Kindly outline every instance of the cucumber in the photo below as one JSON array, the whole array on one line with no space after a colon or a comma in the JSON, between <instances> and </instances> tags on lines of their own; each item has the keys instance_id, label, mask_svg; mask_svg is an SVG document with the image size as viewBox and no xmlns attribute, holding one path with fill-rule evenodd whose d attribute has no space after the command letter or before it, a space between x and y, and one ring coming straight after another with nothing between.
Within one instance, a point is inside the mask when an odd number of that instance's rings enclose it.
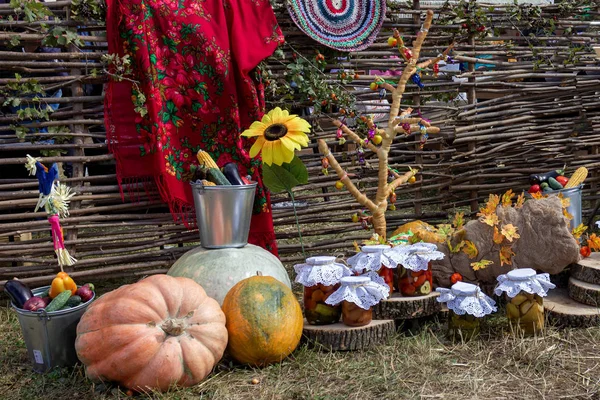
<instances>
[{"instance_id":1,"label":"cucumber","mask_svg":"<svg viewBox=\"0 0 600 400\"><path fill-rule=\"evenodd\" d=\"M551 188L555 190L559 190L564 188L563 187L555 178L551 177L548 178L548 183Z\"/></svg>"},{"instance_id":2,"label":"cucumber","mask_svg":"<svg viewBox=\"0 0 600 400\"><path fill-rule=\"evenodd\" d=\"M213 168L209 168L211 169L207 169L207 175L206 173L207 180L211 181L217 185L228 185L230 186L231 184L219 169Z\"/></svg>"},{"instance_id":3,"label":"cucumber","mask_svg":"<svg viewBox=\"0 0 600 400\"><path fill-rule=\"evenodd\" d=\"M48 289L45 291L40 295L38 296L42 298L49 297L49 293L50 289Z\"/></svg>"},{"instance_id":4,"label":"cucumber","mask_svg":"<svg viewBox=\"0 0 600 400\"><path fill-rule=\"evenodd\" d=\"M333 316L337 314L339 312L335 308L324 304L318 303L315 308L315 312L321 314L319 315L328 316Z\"/></svg>"},{"instance_id":5,"label":"cucumber","mask_svg":"<svg viewBox=\"0 0 600 400\"><path fill-rule=\"evenodd\" d=\"M68 301L72 294L70 290L66 290L57 295L50 303L50 304L45 308L46 312L51 312L59 310L66 305L67 301Z\"/></svg>"},{"instance_id":6,"label":"cucumber","mask_svg":"<svg viewBox=\"0 0 600 400\"><path fill-rule=\"evenodd\" d=\"M540 188L543 190L544 189L549 188L549 184L546 182L544 182L540 184Z\"/></svg>"},{"instance_id":7,"label":"cucumber","mask_svg":"<svg viewBox=\"0 0 600 400\"><path fill-rule=\"evenodd\" d=\"M82 299L81 297L77 295L73 295L67 300L66 305L67 306L71 307L75 307L82 303Z\"/></svg>"},{"instance_id":8,"label":"cucumber","mask_svg":"<svg viewBox=\"0 0 600 400\"><path fill-rule=\"evenodd\" d=\"M546 193L547 192L551 192L554 190L548 186L547 186L543 188L542 191L542 192Z\"/></svg>"}]
</instances>

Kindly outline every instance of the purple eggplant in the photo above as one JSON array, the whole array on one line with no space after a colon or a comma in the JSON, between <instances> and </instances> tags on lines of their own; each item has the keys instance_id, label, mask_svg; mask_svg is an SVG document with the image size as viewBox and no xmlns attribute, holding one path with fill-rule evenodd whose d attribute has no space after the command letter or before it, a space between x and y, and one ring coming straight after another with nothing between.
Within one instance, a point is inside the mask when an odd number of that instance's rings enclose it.
<instances>
[{"instance_id":1,"label":"purple eggplant","mask_svg":"<svg viewBox=\"0 0 600 400\"><path fill-rule=\"evenodd\" d=\"M14 305L19 308L23 308L24 304L28 300L33 297L33 294L29 288L23 283L16 279L6 281L4 288L5 292L9 295Z\"/></svg>"}]
</instances>

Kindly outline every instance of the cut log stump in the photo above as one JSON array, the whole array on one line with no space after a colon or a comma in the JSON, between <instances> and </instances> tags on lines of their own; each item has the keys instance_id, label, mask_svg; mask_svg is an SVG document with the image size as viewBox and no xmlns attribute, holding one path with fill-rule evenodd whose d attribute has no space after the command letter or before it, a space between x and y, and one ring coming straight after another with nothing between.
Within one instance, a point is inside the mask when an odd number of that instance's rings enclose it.
<instances>
[{"instance_id":1,"label":"cut log stump","mask_svg":"<svg viewBox=\"0 0 600 400\"><path fill-rule=\"evenodd\" d=\"M576 279L584 282L593 284L600 285L600 252L594 252L587 258L582 259L576 264L572 265L571 270L571 276Z\"/></svg>"},{"instance_id":2,"label":"cut log stump","mask_svg":"<svg viewBox=\"0 0 600 400\"><path fill-rule=\"evenodd\" d=\"M403 320L419 318L429 316L438 313L441 309L441 304L436 299L440 294L434 291L425 296L409 297L404 297L397 293L392 295L389 299L382 301L373 308L373 318L379 320Z\"/></svg>"},{"instance_id":3,"label":"cut log stump","mask_svg":"<svg viewBox=\"0 0 600 400\"><path fill-rule=\"evenodd\" d=\"M571 327L588 327L600 325L600 308L580 303L570 298L566 289L554 289L549 292L548 296L544 298L544 305L547 317L550 323L560 326Z\"/></svg>"},{"instance_id":4,"label":"cut log stump","mask_svg":"<svg viewBox=\"0 0 600 400\"><path fill-rule=\"evenodd\" d=\"M571 277L569 280L569 288L568 286L569 295L572 299L580 303L586 304L595 307L600 306L600 285L593 284L584 282L575 278Z\"/></svg>"},{"instance_id":5,"label":"cut log stump","mask_svg":"<svg viewBox=\"0 0 600 400\"><path fill-rule=\"evenodd\" d=\"M328 325L309 325L305 319L303 333L303 339L314 347L321 347L326 350L341 351L363 350L386 342L391 336L395 334L395 324L393 320L374 320L368 325L360 327L350 327L340 323Z\"/></svg>"}]
</instances>

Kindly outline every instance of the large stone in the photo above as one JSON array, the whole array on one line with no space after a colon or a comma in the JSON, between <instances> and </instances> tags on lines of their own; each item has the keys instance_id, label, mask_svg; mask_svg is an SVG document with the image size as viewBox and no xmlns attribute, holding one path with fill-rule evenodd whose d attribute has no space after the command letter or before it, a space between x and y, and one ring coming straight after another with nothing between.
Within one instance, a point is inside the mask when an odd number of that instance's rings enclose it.
<instances>
[{"instance_id":1,"label":"large stone","mask_svg":"<svg viewBox=\"0 0 600 400\"><path fill-rule=\"evenodd\" d=\"M433 275L438 285L446 287L450 285L450 276L455 272L460 273L466 281L486 284L495 283L497 276L516 268L531 268L552 274L557 274L569 265L578 262L580 258L578 241L571 234L569 222L563 215L560 199L554 196L542 199L527 201L521 209L499 206L496 212L502 225L512 224L517 227L520 237L512 247L515 255L512 259L512 265L500 266L499 246L493 244L493 228L477 220L469 221L465 226L464 238L473 242L479 251L477 258L473 260L463 253L451 253L446 244L438 244L438 248L447 256L442 260L433 262ZM481 259L493 260L493 264L482 270L474 271L470 264Z\"/></svg>"},{"instance_id":2,"label":"large stone","mask_svg":"<svg viewBox=\"0 0 600 400\"><path fill-rule=\"evenodd\" d=\"M168 275L191 278L203 287L209 296L215 299L221 304L229 291L235 284L244 279L254 276L259 272L263 275L273 277L291 288L291 283L287 272L279 259L266 250L254 245L249 244L242 248L208 249L197 247L187 252L178 259L169 270Z\"/></svg>"}]
</instances>

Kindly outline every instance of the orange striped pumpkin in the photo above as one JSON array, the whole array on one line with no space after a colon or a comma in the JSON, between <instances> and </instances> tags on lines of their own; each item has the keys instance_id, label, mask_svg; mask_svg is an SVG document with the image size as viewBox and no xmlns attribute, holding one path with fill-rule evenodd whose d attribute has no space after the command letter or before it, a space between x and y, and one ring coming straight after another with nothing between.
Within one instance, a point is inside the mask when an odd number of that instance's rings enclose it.
<instances>
[{"instance_id":1,"label":"orange striped pumpkin","mask_svg":"<svg viewBox=\"0 0 600 400\"><path fill-rule=\"evenodd\" d=\"M279 362L293 352L300 342L303 326L303 317L301 308L295 296L287 286L272 277L266 276L254 276L238 282L227 294L224 300L222 308L226 316L226 325L229 337L227 350L231 356L241 363L256 366L265 366L272 363Z\"/></svg>"}]
</instances>

